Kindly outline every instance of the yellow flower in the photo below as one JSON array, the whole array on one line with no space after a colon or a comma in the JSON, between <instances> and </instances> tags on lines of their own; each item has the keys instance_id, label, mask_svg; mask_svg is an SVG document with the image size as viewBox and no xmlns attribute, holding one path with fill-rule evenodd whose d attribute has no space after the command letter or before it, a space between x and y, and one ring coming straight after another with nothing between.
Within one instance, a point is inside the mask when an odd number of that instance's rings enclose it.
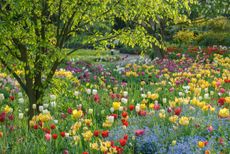
<instances>
[{"instance_id":1,"label":"yellow flower","mask_svg":"<svg viewBox=\"0 0 230 154\"><path fill-rule=\"evenodd\" d=\"M140 106L141 110L145 110L146 108L146 106L143 102Z\"/></svg>"},{"instance_id":2,"label":"yellow flower","mask_svg":"<svg viewBox=\"0 0 230 154\"><path fill-rule=\"evenodd\" d=\"M203 148L205 145L205 143L201 141L198 142L198 147L201 148Z\"/></svg>"},{"instance_id":3,"label":"yellow flower","mask_svg":"<svg viewBox=\"0 0 230 154\"><path fill-rule=\"evenodd\" d=\"M157 99L159 96L158 94L151 94L147 97L153 100Z\"/></svg>"},{"instance_id":4,"label":"yellow flower","mask_svg":"<svg viewBox=\"0 0 230 154\"><path fill-rule=\"evenodd\" d=\"M49 114L51 113L46 113L48 114L39 114L38 119L43 122L46 122L52 119L51 115Z\"/></svg>"},{"instance_id":5,"label":"yellow flower","mask_svg":"<svg viewBox=\"0 0 230 154\"><path fill-rule=\"evenodd\" d=\"M159 117L163 119L163 117L164 119L166 115L165 114L165 113L160 112L159 115Z\"/></svg>"},{"instance_id":6,"label":"yellow flower","mask_svg":"<svg viewBox=\"0 0 230 154\"><path fill-rule=\"evenodd\" d=\"M177 121L178 117L177 115L174 115L169 117L170 122L175 123Z\"/></svg>"},{"instance_id":7,"label":"yellow flower","mask_svg":"<svg viewBox=\"0 0 230 154\"><path fill-rule=\"evenodd\" d=\"M77 109L73 110L72 115L73 118L80 118L83 114L82 110L75 110Z\"/></svg>"},{"instance_id":8,"label":"yellow flower","mask_svg":"<svg viewBox=\"0 0 230 154\"><path fill-rule=\"evenodd\" d=\"M99 150L99 147L97 143L90 143L90 148L94 150Z\"/></svg>"},{"instance_id":9,"label":"yellow flower","mask_svg":"<svg viewBox=\"0 0 230 154\"><path fill-rule=\"evenodd\" d=\"M78 131L82 124L80 123L82 122L76 122L71 128L72 130L72 134L75 135L76 133L76 131Z\"/></svg>"},{"instance_id":10,"label":"yellow flower","mask_svg":"<svg viewBox=\"0 0 230 154\"><path fill-rule=\"evenodd\" d=\"M113 106L114 110L119 110L120 106L121 103L119 102L113 102Z\"/></svg>"},{"instance_id":11,"label":"yellow flower","mask_svg":"<svg viewBox=\"0 0 230 154\"><path fill-rule=\"evenodd\" d=\"M83 136L85 141L90 141L93 135L93 133L89 130L87 131L83 133L82 132L82 136Z\"/></svg>"},{"instance_id":12,"label":"yellow flower","mask_svg":"<svg viewBox=\"0 0 230 154\"><path fill-rule=\"evenodd\" d=\"M184 116L179 119L179 124L185 126L187 126L189 123L189 118Z\"/></svg>"},{"instance_id":13,"label":"yellow flower","mask_svg":"<svg viewBox=\"0 0 230 154\"><path fill-rule=\"evenodd\" d=\"M105 146L101 145L100 150L103 152L105 152L109 149Z\"/></svg>"},{"instance_id":14,"label":"yellow flower","mask_svg":"<svg viewBox=\"0 0 230 154\"><path fill-rule=\"evenodd\" d=\"M176 140L173 140L172 143L173 146L176 145Z\"/></svg>"},{"instance_id":15,"label":"yellow flower","mask_svg":"<svg viewBox=\"0 0 230 154\"><path fill-rule=\"evenodd\" d=\"M154 104L152 102L150 105L149 103L149 108L152 109L154 108Z\"/></svg>"},{"instance_id":16,"label":"yellow flower","mask_svg":"<svg viewBox=\"0 0 230 154\"><path fill-rule=\"evenodd\" d=\"M13 109L7 105L6 106L4 109L4 112L7 113L8 113Z\"/></svg>"},{"instance_id":17,"label":"yellow flower","mask_svg":"<svg viewBox=\"0 0 230 154\"><path fill-rule=\"evenodd\" d=\"M225 99L226 103L230 104L230 97L225 97Z\"/></svg>"},{"instance_id":18,"label":"yellow flower","mask_svg":"<svg viewBox=\"0 0 230 154\"><path fill-rule=\"evenodd\" d=\"M229 109L225 108L221 109L220 108L219 115L220 117L225 118L229 117Z\"/></svg>"}]
</instances>

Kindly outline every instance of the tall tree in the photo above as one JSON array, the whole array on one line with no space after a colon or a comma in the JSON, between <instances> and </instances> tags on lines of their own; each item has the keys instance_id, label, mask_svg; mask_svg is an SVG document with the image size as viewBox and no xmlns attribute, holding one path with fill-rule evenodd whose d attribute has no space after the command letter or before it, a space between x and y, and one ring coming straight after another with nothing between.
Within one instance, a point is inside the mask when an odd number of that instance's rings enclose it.
<instances>
[{"instance_id":1,"label":"tall tree","mask_svg":"<svg viewBox=\"0 0 230 154\"><path fill-rule=\"evenodd\" d=\"M181 17L176 7L184 7L189 9L187 0L103 0L6 0L8 1L1 0L0 7L0 61L15 78L27 95L29 100L29 108L30 118L33 116L32 105L36 103L38 107L42 102L42 99L45 94L45 90L49 85L56 70L66 57L84 45L88 44L105 46L108 42L117 39L123 43L133 46L138 44L144 47L150 47L153 45L161 46L155 35L149 35L148 28L143 27L143 23L149 27L153 26L148 21L158 21L162 14L167 13L167 18L172 18L175 23ZM101 28L94 28L95 24L101 23L114 25L114 18L121 18L124 22L135 21L139 23L133 28L125 27L119 30L114 29L108 32L103 31ZM63 50L66 44L71 37L84 33L88 32L78 47L70 51ZM18 72L18 70L24 71L20 74Z\"/></svg>"}]
</instances>

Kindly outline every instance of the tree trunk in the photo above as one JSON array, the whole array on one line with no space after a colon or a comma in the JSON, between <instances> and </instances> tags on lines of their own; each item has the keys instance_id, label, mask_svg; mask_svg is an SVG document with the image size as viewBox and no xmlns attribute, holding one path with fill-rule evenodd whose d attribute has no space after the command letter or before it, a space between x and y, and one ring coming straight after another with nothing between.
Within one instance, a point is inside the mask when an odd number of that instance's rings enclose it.
<instances>
[{"instance_id":1,"label":"tree trunk","mask_svg":"<svg viewBox=\"0 0 230 154\"><path fill-rule=\"evenodd\" d=\"M158 57L159 58L163 58L164 56L163 50L159 48L159 47L154 44L152 44L152 49L154 53L153 52L154 57L153 55L154 58Z\"/></svg>"}]
</instances>

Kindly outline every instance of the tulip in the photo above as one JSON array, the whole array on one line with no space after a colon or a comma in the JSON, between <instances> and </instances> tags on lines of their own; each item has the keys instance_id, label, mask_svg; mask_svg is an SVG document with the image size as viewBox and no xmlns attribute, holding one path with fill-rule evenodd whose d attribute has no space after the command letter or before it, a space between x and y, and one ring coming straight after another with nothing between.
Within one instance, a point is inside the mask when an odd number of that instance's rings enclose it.
<instances>
[{"instance_id":1,"label":"tulip","mask_svg":"<svg viewBox=\"0 0 230 154\"><path fill-rule=\"evenodd\" d=\"M48 142L49 141L51 137L52 136L48 133L45 134L45 138Z\"/></svg>"}]
</instances>

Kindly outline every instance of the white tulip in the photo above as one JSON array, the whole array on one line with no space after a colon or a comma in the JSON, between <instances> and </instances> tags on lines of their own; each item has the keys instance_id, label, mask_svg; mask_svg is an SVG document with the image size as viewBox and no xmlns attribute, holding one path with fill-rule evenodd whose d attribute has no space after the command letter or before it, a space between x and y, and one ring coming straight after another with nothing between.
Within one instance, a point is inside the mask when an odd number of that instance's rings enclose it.
<instances>
[{"instance_id":1,"label":"white tulip","mask_svg":"<svg viewBox=\"0 0 230 154\"><path fill-rule=\"evenodd\" d=\"M43 104L44 108L48 108L49 104L45 103L47 104Z\"/></svg>"},{"instance_id":2,"label":"white tulip","mask_svg":"<svg viewBox=\"0 0 230 154\"><path fill-rule=\"evenodd\" d=\"M51 107L54 107L52 108L56 107L56 102L54 101L50 103Z\"/></svg>"},{"instance_id":3,"label":"white tulip","mask_svg":"<svg viewBox=\"0 0 230 154\"><path fill-rule=\"evenodd\" d=\"M33 104L32 107L35 111L36 108L36 104Z\"/></svg>"},{"instance_id":4,"label":"white tulip","mask_svg":"<svg viewBox=\"0 0 230 154\"><path fill-rule=\"evenodd\" d=\"M23 98L19 98L19 100L18 98L19 104L23 104L24 103L24 99Z\"/></svg>"},{"instance_id":5,"label":"white tulip","mask_svg":"<svg viewBox=\"0 0 230 154\"><path fill-rule=\"evenodd\" d=\"M93 112L93 109L89 109L88 112L90 114L94 113Z\"/></svg>"},{"instance_id":6,"label":"white tulip","mask_svg":"<svg viewBox=\"0 0 230 154\"><path fill-rule=\"evenodd\" d=\"M110 110L113 114L114 111L114 108L112 107L111 106Z\"/></svg>"},{"instance_id":7,"label":"white tulip","mask_svg":"<svg viewBox=\"0 0 230 154\"><path fill-rule=\"evenodd\" d=\"M88 94L91 94L91 89L86 89L86 93Z\"/></svg>"},{"instance_id":8,"label":"white tulip","mask_svg":"<svg viewBox=\"0 0 230 154\"><path fill-rule=\"evenodd\" d=\"M93 95L96 95L97 94L97 90L95 89L93 89L92 92Z\"/></svg>"},{"instance_id":9,"label":"white tulip","mask_svg":"<svg viewBox=\"0 0 230 154\"><path fill-rule=\"evenodd\" d=\"M127 97L128 96L128 92L126 91L124 91L123 94L124 97Z\"/></svg>"},{"instance_id":10,"label":"white tulip","mask_svg":"<svg viewBox=\"0 0 230 154\"><path fill-rule=\"evenodd\" d=\"M5 99L4 94L0 93L0 101L3 101Z\"/></svg>"},{"instance_id":11,"label":"white tulip","mask_svg":"<svg viewBox=\"0 0 230 154\"><path fill-rule=\"evenodd\" d=\"M42 112L44 108L43 106L39 106L39 111Z\"/></svg>"},{"instance_id":12,"label":"white tulip","mask_svg":"<svg viewBox=\"0 0 230 154\"><path fill-rule=\"evenodd\" d=\"M108 121L111 123L115 122L114 121L114 116L108 116Z\"/></svg>"},{"instance_id":13,"label":"white tulip","mask_svg":"<svg viewBox=\"0 0 230 154\"><path fill-rule=\"evenodd\" d=\"M127 104L128 100L126 98L122 98L121 101L122 103Z\"/></svg>"},{"instance_id":14,"label":"white tulip","mask_svg":"<svg viewBox=\"0 0 230 154\"><path fill-rule=\"evenodd\" d=\"M54 94L50 95L50 99L53 100L57 99L56 98L56 95L52 95Z\"/></svg>"},{"instance_id":15,"label":"white tulip","mask_svg":"<svg viewBox=\"0 0 230 154\"><path fill-rule=\"evenodd\" d=\"M23 113L19 113L19 119L23 119L24 116Z\"/></svg>"}]
</instances>

